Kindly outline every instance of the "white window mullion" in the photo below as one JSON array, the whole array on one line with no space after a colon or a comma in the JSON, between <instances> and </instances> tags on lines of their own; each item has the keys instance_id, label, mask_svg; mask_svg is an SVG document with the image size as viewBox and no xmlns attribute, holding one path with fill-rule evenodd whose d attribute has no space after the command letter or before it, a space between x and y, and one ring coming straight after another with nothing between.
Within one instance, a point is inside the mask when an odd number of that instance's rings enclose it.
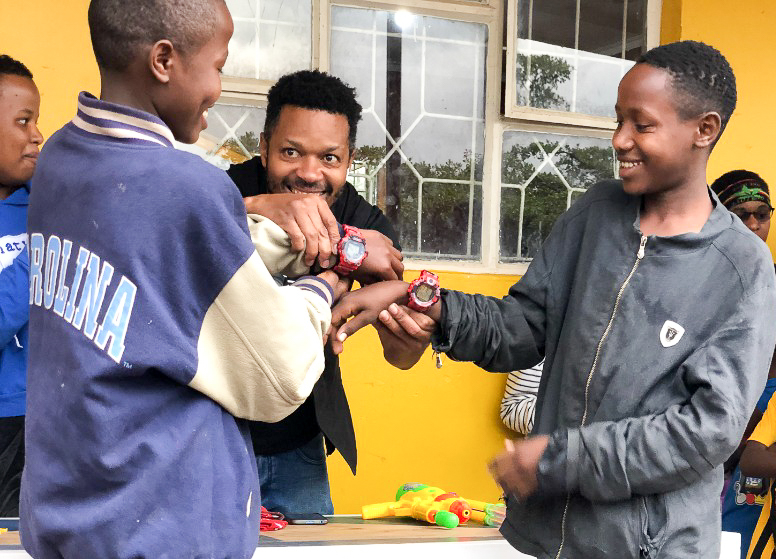
<instances>
[{"instance_id":1,"label":"white window mullion","mask_svg":"<svg viewBox=\"0 0 776 559\"><path fill-rule=\"evenodd\" d=\"M481 258L483 266L493 271L499 262L500 240L499 233L500 226L501 180L501 152L503 129L499 116L500 112L500 102L503 34L501 20L500 17L488 24L488 39L485 60L485 74L486 78L484 103L485 110L482 188Z\"/></svg>"},{"instance_id":2,"label":"white window mullion","mask_svg":"<svg viewBox=\"0 0 776 559\"><path fill-rule=\"evenodd\" d=\"M319 15L320 19L317 40L319 48L319 56L317 68L322 71L329 72L330 68L331 28L331 4L330 0L319 0L320 4L320 8ZM314 32L314 38L316 37Z\"/></svg>"}]
</instances>

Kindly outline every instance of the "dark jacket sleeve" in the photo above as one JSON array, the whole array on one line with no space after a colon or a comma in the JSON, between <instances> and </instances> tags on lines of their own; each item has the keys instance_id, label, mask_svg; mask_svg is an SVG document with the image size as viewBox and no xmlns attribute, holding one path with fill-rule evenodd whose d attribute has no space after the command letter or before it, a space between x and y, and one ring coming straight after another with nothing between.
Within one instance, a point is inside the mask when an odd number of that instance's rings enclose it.
<instances>
[{"instance_id":1,"label":"dark jacket sleeve","mask_svg":"<svg viewBox=\"0 0 776 559\"><path fill-rule=\"evenodd\" d=\"M753 409L763 389L776 337L776 291L771 277L769 284L743 298L735 314L727 319L712 337L683 363L677 374L696 387L689 401L654 415L593 423L582 427L561 430L552 434L550 442L539 463L539 493L545 496L578 493L593 501L612 501L626 499L635 494L663 493L681 488L707 475L729 457L738 444ZM752 375L742 375L740 371L754 371Z\"/></svg>"},{"instance_id":2,"label":"dark jacket sleeve","mask_svg":"<svg viewBox=\"0 0 776 559\"><path fill-rule=\"evenodd\" d=\"M547 308L551 303L551 289L554 260L565 235L565 213L556 223L546 241L520 281L511 287L507 296L501 299L479 295L472 295L449 290L442 290L443 314L432 340L434 350L446 352L453 359L473 362L485 370L496 372L508 372L533 366L540 362L544 355L545 349Z\"/></svg>"}]
</instances>

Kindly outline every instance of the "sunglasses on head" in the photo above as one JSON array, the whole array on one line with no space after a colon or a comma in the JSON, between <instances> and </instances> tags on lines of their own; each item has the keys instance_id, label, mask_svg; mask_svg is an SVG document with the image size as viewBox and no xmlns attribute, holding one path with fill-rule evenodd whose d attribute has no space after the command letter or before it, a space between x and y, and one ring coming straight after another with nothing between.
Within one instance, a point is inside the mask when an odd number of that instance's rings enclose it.
<instances>
[{"instance_id":1,"label":"sunglasses on head","mask_svg":"<svg viewBox=\"0 0 776 559\"><path fill-rule=\"evenodd\" d=\"M766 205L762 205L753 211L748 211L743 209L735 208L731 211L745 223L749 218L753 215L760 224L770 220L772 214L774 209Z\"/></svg>"}]
</instances>

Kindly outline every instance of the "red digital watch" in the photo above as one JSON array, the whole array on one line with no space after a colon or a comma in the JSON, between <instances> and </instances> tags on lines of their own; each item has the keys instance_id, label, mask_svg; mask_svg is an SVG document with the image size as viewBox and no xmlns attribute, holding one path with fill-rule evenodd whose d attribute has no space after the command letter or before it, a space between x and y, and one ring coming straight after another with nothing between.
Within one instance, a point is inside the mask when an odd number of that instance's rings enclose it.
<instances>
[{"instance_id":1,"label":"red digital watch","mask_svg":"<svg viewBox=\"0 0 776 559\"><path fill-rule=\"evenodd\" d=\"M424 313L435 303L439 300L440 294L440 286L438 276L433 273L426 270L422 270L418 278L412 281L408 288L408 297L409 295L408 307L416 311Z\"/></svg>"},{"instance_id":2,"label":"red digital watch","mask_svg":"<svg viewBox=\"0 0 776 559\"><path fill-rule=\"evenodd\" d=\"M344 232L337 245L338 259L338 263L332 268L335 272L341 275L346 276L357 269L363 262L367 255L366 244L365 238L358 228L346 225L342 225Z\"/></svg>"}]
</instances>

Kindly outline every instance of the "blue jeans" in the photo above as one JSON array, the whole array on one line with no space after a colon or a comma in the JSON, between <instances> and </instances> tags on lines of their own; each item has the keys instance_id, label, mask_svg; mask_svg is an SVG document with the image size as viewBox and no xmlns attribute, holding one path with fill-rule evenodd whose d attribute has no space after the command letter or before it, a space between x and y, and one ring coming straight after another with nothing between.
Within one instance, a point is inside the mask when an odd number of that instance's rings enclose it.
<instances>
[{"instance_id":1,"label":"blue jeans","mask_svg":"<svg viewBox=\"0 0 776 559\"><path fill-rule=\"evenodd\" d=\"M308 513L333 514L333 505L331 499L323 437L323 434L319 434L309 442L293 450L277 454L256 456L260 483L261 504L269 510L285 514L296 513Z\"/></svg>"}]
</instances>

